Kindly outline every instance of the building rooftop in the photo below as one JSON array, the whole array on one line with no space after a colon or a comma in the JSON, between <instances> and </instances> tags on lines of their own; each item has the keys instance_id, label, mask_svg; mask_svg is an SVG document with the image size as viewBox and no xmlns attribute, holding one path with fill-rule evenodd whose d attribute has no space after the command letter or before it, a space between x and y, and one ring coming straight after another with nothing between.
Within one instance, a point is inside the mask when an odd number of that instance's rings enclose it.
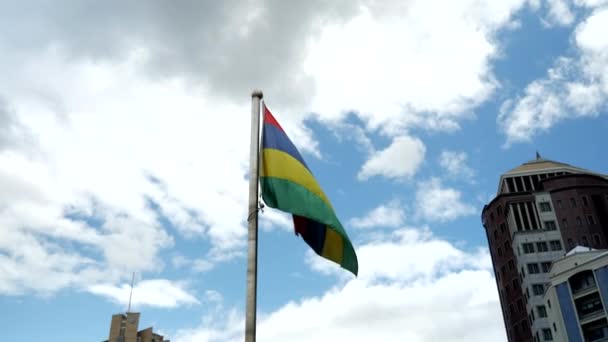
<instances>
[{"instance_id":1,"label":"building rooftop","mask_svg":"<svg viewBox=\"0 0 608 342\"><path fill-rule=\"evenodd\" d=\"M578 245L575 247L566 254L566 256L570 256L575 254L578 253L582 253L586 252L595 251L595 249L588 247Z\"/></svg>"},{"instance_id":2,"label":"building rooftop","mask_svg":"<svg viewBox=\"0 0 608 342\"><path fill-rule=\"evenodd\" d=\"M525 163L505 173L505 175L508 175L521 173L525 173L543 170L567 168L576 171L588 173L592 173L594 172L577 167L568 164L547 159L541 157L537 151L536 158Z\"/></svg>"}]
</instances>

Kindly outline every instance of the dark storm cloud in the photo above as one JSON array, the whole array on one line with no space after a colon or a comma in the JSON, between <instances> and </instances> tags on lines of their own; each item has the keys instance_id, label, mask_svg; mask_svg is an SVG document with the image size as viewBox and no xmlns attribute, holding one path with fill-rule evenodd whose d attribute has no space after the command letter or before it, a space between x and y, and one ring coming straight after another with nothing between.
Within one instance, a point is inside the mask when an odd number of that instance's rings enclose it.
<instances>
[{"instance_id":1,"label":"dark storm cloud","mask_svg":"<svg viewBox=\"0 0 608 342\"><path fill-rule=\"evenodd\" d=\"M34 1L4 2L0 7L0 34L10 47L28 51L37 50L41 52L50 47L60 47L71 59L122 60L139 48L148 56L142 69L150 77L184 77L195 85L203 85L214 94L229 97L241 97L255 87L261 87L286 103L296 103L312 90L312 81L301 71L310 41L326 21L337 22L357 14L359 1L344 0L327 2L322 0L300 1L267 0L251 1L104 1L80 0L58 1Z\"/></svg>"}]
</instances>

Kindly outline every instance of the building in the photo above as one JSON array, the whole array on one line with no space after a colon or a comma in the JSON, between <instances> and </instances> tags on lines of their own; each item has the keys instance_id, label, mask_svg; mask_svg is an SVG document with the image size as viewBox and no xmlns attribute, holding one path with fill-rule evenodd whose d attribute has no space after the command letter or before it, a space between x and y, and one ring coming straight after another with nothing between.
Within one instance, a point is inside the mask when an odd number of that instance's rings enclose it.
<instances>
[{"instance_id":1,"label":"building","mask_svg":"<svg viewBox=\"0 0 608 342\"><path fill-rule=\"evenodd\" d=\"M577 245L608 249L608 178L604 175L559 162L545 159L537 154L536 158L501 175L496 197L482 209L482 222L487 236L507 334L509 341L526 342L551 340L550 336L542 334L552 327L546 316L543 297L553 261L561 258Z\"/></svg>"},{"instance_id":2,"label":"building","mask_svg":"<svg viewBox=\"0 0 608 342\"><path fill-rule=\"evenodd\" d=\"M552 335L554 341L561 342L608 341L608 326L606 306L608 299L608 251L577 246L562 259L555 261L550 272L550 281L544 296L546 308L547 318L552 328L544 332L545 337Z\"/></svg>"},{"instance_id":3,"label":"building","mask_svg":"<svg viewBox=\"0 0 608 342\"><path fill-rule=\"evenodd\" d=\"M151 327L138 331L140 313L132 312L128 312L125 314L114 314L112 317L109 335L109 339L103 342L170 342L169 340L165 340L163 336L153 333L153 329Z\"/></svg>"}]
</instances>

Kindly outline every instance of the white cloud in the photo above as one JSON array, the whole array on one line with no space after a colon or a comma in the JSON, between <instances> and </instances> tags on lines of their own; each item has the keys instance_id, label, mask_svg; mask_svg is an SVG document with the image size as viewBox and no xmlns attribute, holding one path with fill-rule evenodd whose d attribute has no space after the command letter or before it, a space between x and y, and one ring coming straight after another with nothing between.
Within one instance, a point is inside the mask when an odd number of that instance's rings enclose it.
<instances>
[{"instance_id":1,"label":"white cloud","mask_svg":"<svg viewBox=\"0 0 608 342\"><path fill-rule=\"evenodd\" d=\"M360 276L338 285L321 295L290 302L272 313L258 315L258 341L404 341L468 341L487 340L498 341L506 338L488 252L465 252L446 241L433 236L428 230L402 229L387 237L364 244L357 251L361 261ZM174 338L177 342L204 341L238 341L242 339L243 320L235 319L230 324L208 322L196 329L184 330ZM437 317L442 317L441 329L437 329ZM231 334L219 335L218 331L231 331ZM336 272L346 273L336 268Z\"/></svg>"},{"instance_id":2,"label":"white cloud","mask_svg":"<svg viewBox=\"0 0 608 342\"><path fill-rule=\"evenodd\" d=\"M185 305L199 304L199 301L186 289L185 285L179 282L175 282L165 279L153 279L146 280L136 283L133 289L132 302L132 311L145 306L165 308L174 308ZM87 290L92 293L105 297L126 307L128 303L131 289L129 284L123 284L119 286L108 284L91 285Z\"/></svg>"},{"instance_id":3,"label":"white cloud","mask_svg":"<svg viewBox=\"0 0 608 342\"><path fill-rule=\"evenodd\" d=\"M356 228L394 227L401 226L405 218L405 214L401 203L397 200L392 200L373 209L361 217L352 218L349 222L350 225Z\"/></svg>"},{"instance_id":4,"label":"white cloud","mask_svg":"<svg viewBox=\"0 0 608 342\"><path fill-rule=\"evenodd\" d=\"M172 257L171 261L174 268L178 269L186 267L189 267L191 271L196 272L206 272L214 268L215 264L212 262L204 258L200 258L190 259L180 254L177 254Z\"/></svg>"},{"instance_id":5,"label":"white cloud","mask_svg":"<svg viewBox=\"0 0 608 342\"><path fill-rule=\"evenodd\" d=\"M107 2L95 12L87 2L69 2L60 7L42 5L43 17L24 3L1 3L0 10L6 20L0 21L0 73L5 81L0 84L0 118L0 173L0 184L10 184L0 196L0 270L0 287L4 292L53 291L70 286L85 288L102 280L115 283L129 277L131 271L161 271L165 265L159 258L160 251L173 247L175 233L191 239L208 239L211 246L204 259L215 263L241 256L245 242L246 197L249 132L249 91L259 86L300 150L321 156L314 134L301 123L312 116L333 123L351 109L371 128L396 137L390 147L369 158L358 175L362 180L376 175L402 179L414 176L424 158L425 146L420 140L403 134L411 127L439 130L457 129L461 120L472 116L472 109L488 98L496 87L490 64L499 47L495 32L510 24L513 14L525 4L523 0L484 2L465 0L440 4L444 10L437 12L438 3L419 0L410 2L316 1L295 5L269 1L220 4L194 3L172 7L170 16L163 1L152 1L144 7ZM13 246L15 240L27 243L23 249L54 262L37 265ZM48 276L51 282L33 281L33 274ZM277 225L287 226L284 216L273 219ZM434 22L419 19L433 16Z\"/></svg>"},{"instance_id":6,"label":"white cloud","mask_svg":"<svg viewBox=\"0 0 608 342\"><path fill-rule=\"evenodd\" d=\"M571 24L575 21L575 16L572 12L569 1L561 0L547 0L547 5L549 9L548 18L550 22L559 25L566 26Z\"/></svg>"},{"instance_id":7,"label":"white cloud","mask_svg":"<svg viewBox=\"0 0 608 342\"><path fill-rule=\"evenodd\" d=\"M506 147L515 142L528 141L538 133L547 131L556 124L565 120L582 117L594 117L600 114L602 108L605 108L608 98L608 55L605 51L608 47L608 37L605 33L608 29L608 8L594 10L591 15L576 27L575 34L575 41L579 54L578 58L569 58L561 57L557 59L554 66L548 70L547 78L535 80L526 87L523 96L505 102L502 107L498 119L498 123L507 136Z\"/></svg>"},{"instance_id":8,"label":"white cloud","mask_svg":"<svg viewBox=\"0 0 608 342\"><path fill-rule=\"evenodd\" d=\"M426 148L423 142L418 138L407 136L401 136L394 139L391 144L385 149L372 154L368 160L364 164L358 174L358 179L365 180L374 176L381 176L392 179L411 178L417 171L424 159Z\"/></svg>"},{"instance_id":9,"label":"white cloud","mask_svg":"<svg viewBox=\"0 0 608 342\"><path fill-rule=\"evenodd\" d=\"M312 75L317 89L313 95L313 109L321 114L323 119L336 120L353 111L367 123L369 128L393 135L401 134L410 127L421 127L432 130L453 130L458 128L460 121L472 116L471 110L488 98L497 86L492 74L490 64L498 50L495 34L499 29L510 25L512 15L524 5L525 1L447 1L402 1L367 2L360 13L349 21L332 23L322 29L320 39L312 45L311 52L306 61L306 70ZM431 22L423 18L435 18Z\"/></svg>"},{"instance_id":10,"label":"white cloud","mask_svg":"<svg viewBox=\"0 0 608 342\"><path fill-rule=\"evenodd\" d=\"M443 186L440 179L436 178L432 178L429 180L418 183L416 194L416 215L424 219L431 221L437 221L444 222L453 220L465 216L473 214L478 210L473 206L463 201L461 192L455 189Z\"/></svg>"},{"instance_id":11,"label":"white cloud","mask_svg":"<svg viewBox=\"0 0 608 342\"><path fill-rule=\"evenodd\" d=\"M470 181L475 174L473 170L467 165L467 153L463 151L461 152L451 151L447 150L443 150L440 155L439 159L439 163L442 168L446 170L449 175L453 177L461 177Z\"/></svg>"}]
</instances>

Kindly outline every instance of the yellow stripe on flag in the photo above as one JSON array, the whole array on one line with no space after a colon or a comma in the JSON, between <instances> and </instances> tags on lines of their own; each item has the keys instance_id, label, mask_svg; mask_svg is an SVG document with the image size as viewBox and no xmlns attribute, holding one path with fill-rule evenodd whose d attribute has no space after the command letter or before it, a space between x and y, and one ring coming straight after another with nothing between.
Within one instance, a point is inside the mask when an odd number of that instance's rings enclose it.
<instances>
[{"instance_id":1,"label":"yellow stripe on flag","mask_svg":"<svg viewBox=\"0 0 608 342\"><path fill-rule=\"evenodd\" d=\"M330 228L326 228L325 241L322 252L322 256L341 264L343 255L343 239L337 232Z\"/></svg>"},{"instance_id":2,"label":"yellow stripe on flag","mask_svg":"<svg viewBox=\"0 0 608 342\"><path fill-rule=\"evenodd\" d=\"M290 155L280 150L265 148L263 152L261 173L260 177L270 177L284 179L300 185L319 197L331 208L333 208L328 199L313 176L308 169L304 166L296 159Z\"/></svg>"}]
</instances>

